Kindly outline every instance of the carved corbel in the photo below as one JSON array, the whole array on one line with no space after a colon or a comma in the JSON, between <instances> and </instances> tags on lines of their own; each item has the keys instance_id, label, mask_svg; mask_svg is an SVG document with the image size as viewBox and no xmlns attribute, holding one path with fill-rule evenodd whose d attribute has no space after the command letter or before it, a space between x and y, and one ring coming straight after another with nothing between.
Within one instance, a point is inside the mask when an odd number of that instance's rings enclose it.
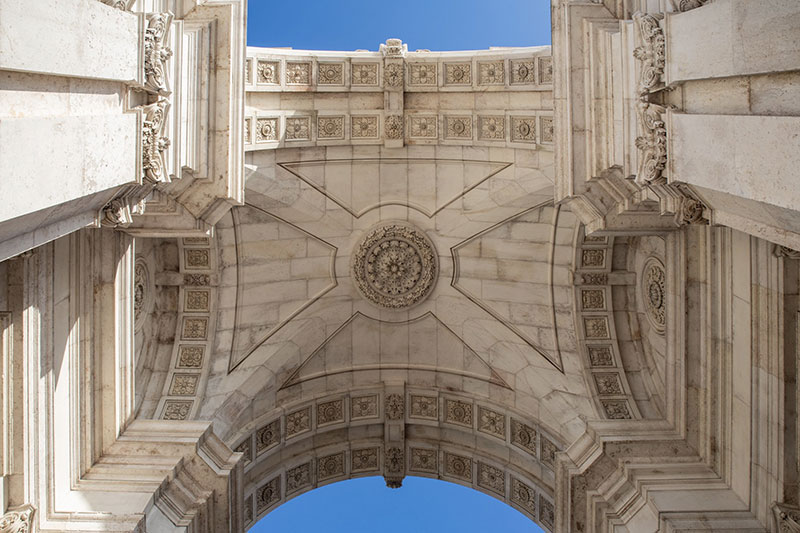
<instances>
[{"instance_id":1,"label":"carved corbel","mask_svg":"<svg viewBox=\"0 0 800 533\"><path fill-rule=\"evenodd\" d=\"M98 216L97 225L103 227L126 227L132 223L134 216L144 214L145 208L145 198L152 192L153 187L149 185L134 185L122 189L121 193L107 203L101 210Z\"/></svg>"},{"instance_id":2,"label":"carved corbel","mask_svg":"<svg viewBox=\"0 0 800 533\"><path fill-rule=\"evenodd\" d=\"M166 164L164 153L171 143L165 133L167 122L166 118L170 106L168 102L163 99L143 107L144 115L142 141L142 152L144 177L151 182L170 182L166 169Z\"/></svg>"},{"instance_id":3,"label":"carved corbel","mask_svg":"<svg viewBox=\"0 0 800 533\"><path fill-rule=\"evenodd\" d=\"M636 138L635 144L639 152L639 163L635 182L640 185L646 185L662 181L662 175L667 163L667 135L666 126L663 120L664 107L642 99L637 104L637 120L642 134Z\"/></svg>"},{"instance_id":4,"label":"carved corbel","mask_svg":"<svg viewBox=\"0 0 800 533\"><path fill-rule=\"evenodd\" d=\"M702 6L707 4L711 0L671 0L673 7L678 11L683 12L691 10Z\"/></svg>"},{"instance_id":5,"label":"carved corbel","mask_svg":"<svg viewBox=\"0 0 800 533\"><path fill-rule=\"evenodd\" d=\"M633 51L633 55L641 64L638 85L638 93L641 97L653 91L661 83L665 67L665 37L660 25L663 15L659 14L654 15L650 14L636 13L633 17L635 28L635 35L639 44Z\"/></svg>"},{"instance_id":6,"label":"carved corbel","mask_svg":"<svg viewBox=\"0 0 800 533\"><path fill-rule=\"evenodd\" d=\"M147 25L144 38L144 57L145 89L161 95L169 94L167 71L167 61L172 55L172 51L166 44L173 14L167 13L152 13L147 15Z\"/></svg>"},{"instance_id":7,"label":"carved corbel","mask_svg":"<svg viewBox=\"0 0 800 533\"><path fill-rule=\"evenodd\" d=\"M0 533L27 533L34 530L32 524L35 513L35 508L28 503L7 512L0 519Z\"/></svg>"},{"instance_id":8,"label":"carved corbel","mask_svg":"<svg viewBox=\"0 0 800 533\"><path fill-rule=\"evenodd\" d=\"M800 533L800 508L790 506L780 503L775 502L772 507L776 522L777 527L776 531L783 533Z\"/></svg>"},{"instance_id":9,"label":"carved corbel","mask_svg":"<svg viewBox=\"0 0 800 533\"><path fill-rule=\"evenodd\" d=\"M406 44L402 43L401 39L391 38L387 39L386 43L380 45L380 52L386 57L405 57L408 49Z\"/></svg>"},{"instance_id":10,"label":"carved corbel","mask_svg":"<svg viewBox=\"0 0 800 533\"><path fill-rule=\"evenodd\" d=\"M124 11L129 11L129 6L130 0L99 0L104 4L115 8Z\"/></svg>"},{"instance_id":11,"label":"carved corbel","mask_svg":"<svg viewBox=\"0 0 800 533\"><path fill-rule=\"evenodd\" d=\"M776 245L773 252L776 257L782 257L786 259L800 260L800 251L784 246L780 245Z\"/></svg>"},{"instance_id":12,"label":"carved corbel","mask_svg":"<svg viewBox=\"0 0 800 533\"><path fill-rule=\"evenodd\" d=\"M696 224L708 224L707 207L698 199L684 194L679 201L675 216L676 223L679 225Z\"/></svg>"}]
</instances>

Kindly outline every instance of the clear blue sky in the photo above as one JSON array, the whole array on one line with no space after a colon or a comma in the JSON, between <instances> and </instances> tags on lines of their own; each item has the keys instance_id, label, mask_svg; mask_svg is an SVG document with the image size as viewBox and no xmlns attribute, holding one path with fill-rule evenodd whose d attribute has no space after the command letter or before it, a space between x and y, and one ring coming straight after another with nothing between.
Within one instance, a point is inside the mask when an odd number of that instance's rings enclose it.
<instances>
[{"instance_id":1,"label":"clear blue sky","mask_svg":"<svg viewBox=\"0 0 800 533\"><path fill-rule=\"evenodd\" d=\"M534 46L551 44L549 0L300 0L248 0L248 45L320 50L346 50L365 49L377 51L379 44L392 37L400 38L408 44L409 50L428 49L436 51L482 49L492 46ZM540 533L541 529L515 509L483 493L458 485L430 479L407 477L401 489L387 489L382 478L370 477L337 483L313 490L277 508L254 527L252 532L399 533L483 533L493 531L508 533Z\"/></svg>"},{"instance_id":2,"label":"clear blue sky","mask_svg":"<svg viewBox=\"0 0 800 533\"><path fill-rule=\"evenodd\" d=\"M550 44L550 0L406 0L400 1L378 0L248 0L248 45L261 46L290 47L297 49L342 50L369 49L377 52L378 46L388 38L399 38L408 44L409 50L428 49L436 51L482 49L492 46L533 46Z\"/></svg>"},{"instance_id":3,"label":"clear blue sky","mask_svg":"<svg viewBox=\"0 0 800 533\"><path fill-rule=\"evenodd\" d=\"M426 478L406 477L400 489L388 489L382 477L367 477L340 482L321 487L296 497L271 512L251 529L251 533L492 533L542 533L541 529L524 515L508 505L479 491L456 484Z\"/></svg>"}]
</instances>

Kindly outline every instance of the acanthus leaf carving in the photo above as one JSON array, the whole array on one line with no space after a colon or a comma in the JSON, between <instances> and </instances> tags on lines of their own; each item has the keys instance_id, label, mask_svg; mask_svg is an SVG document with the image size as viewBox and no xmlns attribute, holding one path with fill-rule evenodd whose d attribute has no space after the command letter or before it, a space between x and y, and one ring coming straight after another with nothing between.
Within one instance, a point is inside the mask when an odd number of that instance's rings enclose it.
<instances>
[{"instance_id":1,"label":"acanthus leaf carving","mask_svg":"<svg viewBox=\"0 0 800 533\"><path fill-rule=\"evenodd\" d=\"M664 107L649 102L641 99L637 104L637 118L642 135L637 136L635 144L639 152L639 163L635 182L641 185L661 182L663 178L663 173L667 163L667 135L665 123L662 119L662 114L665 110Z\"/></svg>"},{"instance_id":2,"label":"acanthus leaf carving","mask_svg":"<svg viewBox=\"0 0 800 533\"><path fill-rule=\"evenodd\" d=\"M161 99L143 107L144 115L142 141L142 153L144 177L151 182L170 182L166 169L166 162L164 153L170 145L170 141L165 132L167 123L167 114L171 105L165 100Z\"/></svg>"},{"instance_id":3,"label":"acanthus leaf carving","mask_svg":"<svg viewBox=\"0 0 800 533\"><path fill-rule=\"evenodd\" d=\"M172 17L171 13L152 13L147 15L147 27L144 38L144 57L145 89L162 95L169 94L167 72L167 61L172 55L172 51L166 44Z\"/></svg>"},{"instance_id":4,"label":"acanthus leaf carving","mask_svg":"<svg viewBox=\"0 0 800 533\"><path fill-rule=\"evenodd\" d=\"M679 11L682 12L688 11L702 6L707 4L710 0L672 0L673 7Z\"/></svg>"},{"instance_id":5,"label":"acanthus leaf carving","mask_svg":"<svg viewBox=\"0 0 800 533\"><path fill-rule=\"evenodd\" d=\"M800 533L800 508L795 507L791 507L785 504L775 502L772 506L777 526L777 531L781 533Z\"/></svg>"},{"instance_id":6,"label":"acanthus leaf carving","mask_svg":"<svg viewBox=\"0 0 800 533\"><path fill-rule=\"evenodd\" d=\"M33 530L32 524L35 513L35 509L31 504L26 504L6 512L0 519L0 533L27 533Z\"/></svg>"}]
</instances>

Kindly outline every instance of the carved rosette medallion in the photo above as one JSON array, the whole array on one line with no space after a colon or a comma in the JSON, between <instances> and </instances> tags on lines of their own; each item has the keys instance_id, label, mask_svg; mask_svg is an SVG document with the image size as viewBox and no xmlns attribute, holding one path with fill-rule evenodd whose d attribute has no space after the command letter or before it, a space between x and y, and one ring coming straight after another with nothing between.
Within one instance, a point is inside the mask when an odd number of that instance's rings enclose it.
<instances>
[{"instance_id":1,"label":"carved rosette medallion","mask_svg":"<svg viewBox=\"0 0 800 533\"><path fill-rule=\"evenodd\" d=\"M666 307L665 274L663 264L655 258L650 258L645 264L642 278L641 291L642 299L644 303L648 320L657 332L662 333L665 331L666 321Z\"/></svg>"},{"instance_id":2,"label":"carved rosette medallion","mask_svg":"<svg viewBox=\"0 0 800 533\"><path fill-rule=\"evenodd\" d=\"M410 307L424 300L429 294L434 285L438 272L437 256L433 244L420 230L401 221L382 225L368 232L354 250L351 268L356 287L367 300L384 308L399 309Z\"/></svg>"}]
</instances>

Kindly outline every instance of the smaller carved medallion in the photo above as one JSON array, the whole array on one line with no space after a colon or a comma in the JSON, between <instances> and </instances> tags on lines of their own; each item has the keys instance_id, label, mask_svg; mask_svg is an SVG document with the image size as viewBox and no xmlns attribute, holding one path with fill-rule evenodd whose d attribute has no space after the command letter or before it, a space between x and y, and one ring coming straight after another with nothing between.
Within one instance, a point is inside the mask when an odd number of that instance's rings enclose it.
<instances>
[{"instance_id":1,"label":"smaller carved medallion","mask_svg":"<svg viewBox=\"0 0 800 533\"><path fill-rule=\"evenodd\" d=\"M351 116L351 137L355 139L378 139L378 116Z\"/></svg>"},{"instance_id":2,"label":"smaller carved medallion","mask_svg":"<svg viewBox=\"0 0 800 533\"><path fill-rule=\"evenodd\" d=\"M607 418L612 419L628 419L632 418L628 405L626 400L601 400L601 403L605 411Z\"/></svg>"},{"instance_id":3,"label":"smaller carved medallion","mask_svg":"<svg viewBox=\"0 0 800 533\"><path fill-rule=\"evenodd\" d=\"M436 450L417 448L411 448L411 470L413 471L431 473L438 473L438 454Z\"/></svg>"},{"instance_id":4,"label":"smaller carved medallion","mask_svg":"<svg viewBox=\"0 0 800 533\"><path fill-rule=\"evenodd\" d=\"M473 139L472 126L472 116L445 116L445 134L447 139Z\"/></svg>"},{"instance_id":5,"label":"smaller carved medallion","mask_svg":"<svg viewBox=\"0 0 800 533\"><path fill-rule=\"evenodd\" d=\"M479 137L483 140L505 140L505 118L501 116L481 116L478 118L479 122Z\"/></svg>"},{"instance_id":6,"label":"smaller carved medallion","mask_svg":"<svg viewBox=\"0 0 800 533\"><path fill-rule=\"evenodd\" d=\"M280 418L273 421L258 429L255 434L256 455L258 455L274 447L279 444L281 439L280 430Z\"/></svg>"},{"instance_id":7,"label":"smaller carved medallion","mask_svg":"<svg viewBox=\"0 0 800 533\"><path fill-rule=\"evenodd\" d=\"M511 417L511 443L523 448L534 456L537 456L537 431L533 428Z\"/></svg>"},{"instance_id":8,"label":"smaller carved medallion","mask_svg":"<svg viewBox=\"0 0 800 533\"><path fill-rule=\"evenodd\" d=\"M351 456L352 468L352 472L362 472L378 470L378 458L379 448L370 448L355 450L353 450Z\"/></svg>"},{"instance_id":9,"label":"smaller carved medallion","mask_svg":"<svg viewBox=\"0 0 800 533\"><path fill-rule=\"evenodd\" d=\"M205 340L207 337L208 318L202 317L204 318L184 318L182 330L182 339L187 340Z\"/></svg>"},{"instance_id":10,"label":"smaller carved medallion","mask_svg":"<svg viewBox=\"0 0 800 533\"><path fill-rule=\"evenodd\" d=\"M286 119L285 132L285 136L286 140L310 140L311 117L291 117Z\"/></svg>"},{"instance_id":11,"label":"smaller carved medallion","mask_svg":"<svg viewBox=\"0 0 800 533\"><path fill-rule=\"evenodd\" d=\"M505 415L483 407L479 405L478 414L478 430L485 433L504 439L505 437L505 429L506 425L505 420Z\"/></svg>"},{"instance_id":12,"label":"smaller carved medallion","mask_svg":"<svg viewBox=\"0 0 800 533\"><path fill-rule=\"evenodd\" d=\"M256 122L256 142L264 142L277 141L279 137L278 118L259 118Z\"/></svg>"},{"instance_id":13,"label":"smaller carved medallion","mask_svg":"<svg viewBox=\"0 0 800 533\"><path fill-rule=\"evenodd\" d=\"M257 83L270 84L279 84L279 62L273 61L257 61Z\"/></svg>"},{"instance_id":14,"label":"smaller carved medallion","mask_svg":"<svg viewBox=\"0 0 800 533\"><path fill-rule=\"evenodd\" d=\"M437 138L437 117L433 116L411 116L409 120L410 128L410 137L415 138L422 138L433 139Z\"/></svg>"},{"instance_id":15,"label":"smaller carved medallion","mask_svg":"<svg viewBox=\"0 0 800 533\"><path fill-rule=\"evenodd\" d=\"M582 309L587 310L605 310L605 292L601 289L583 289L581 292L581 297Z\"/></svg>"},{"instance_id":16,"label":"smaller carved medallion","mask_svg":"<svg viewBox=\"0 0 800 533\"><path fill-rule=\"evenodd\" d=\"M534 60L511 60L511 80L512 84L530 84L535 83L535 71Z\"/></svg>"},{"instance_id":17,"label":"smaller carved medallion","mask_svg":"<svg viewBox=\"0 0 800 533\"><path fill-rule=\"evenodd\" d=\"M478 485L495 493L501 496L505 495L505 477L503 471L490 465L478 461Z\"/></svg>"},{"instance_id":18,"label":"smaller carved medallion","mask_svg":"<svg viewBox=\"0 0 800 533\"><path fill-rule=\"evenodd\" d=\"M410 400L411 411L410 416L412 418L419 418L431 420L438 420L438 397L432 396L411 395Z\"/></svg>"},{"instance_id":19,"label":"smaller carved medallion","mask_svg":"<svg viewBox=\"0 0 800 533\"><path fill-rule=\"evenodd\" d=\"M402 87L404 79L404 71L402 63L388 63L384 69L384 82L387 87Z\"/></svg>"},{"instance_id":20,"label":"smaller carved medallion","mask_svg":"<svg viewBox=\"0 0 800 533\"><path fill-rule=\"evenodd\" d=\"M445 399L445 421L456 424L468 427L472 427L473 423L473 405L464 401Z\"/></svg>"},{"instance_id":21,"label":"smaller carved medallion","mask_svg":"<svg viewBox=\"0 0 800 533\"><path fill-rule=\"evenodd\" d=\"M445 474L467 481L472 481L472 461L470 458L446 452L444 453L445 465Z\"/></svg>"},{"instance_id":22,"label":"smaller carved medallion","mask_svg":"<svg viewBox=\"0 0 800 533\"><path fill-rule=\"evenodd\" d=\"M589 356L591 365L594 367L607 367L614 366L613 355L612 356L611 346L607 345L588 345L587 349Z\"/></svg>"},{"instance_id":23,"label":"smaller carved medallion","mask_svg":"<svg viewBox=\"0 0 800 533\"><path fill-rule=\"evenodd\" d=\"M344 401L340 399L321 403L317 405L317 425L326 425L344 421Z\"/></svg>"},{"instance_id":24,"label":"smaller carved medallion","mask_svg":"<svg viewBox=\"0 0 800 533\"><path fill-rule=\"evenodd\" d=\"M311 463L309 462L288 470L286 473L286 489L287 495L291 494L311 485Z\"/></svg>"},{"instance_id":25,"label":"smaller carved medallion","mask_svg":"<svg viewBox=\"0 0 800 533\"><path fill-rule=\"evenodd\" d=\"M179 345L179 352L178 361L176 367L179 368L201 368L202 364L205 347L202 345Z\"/></svg>"},{"instance_id":26,"label":"smaller carved medallion","mask_svg":"<svg viewBox=\"0 0 800 533\"><path fill-rule=\"evenodd\" d=\"M341 63L318 63L318 85L344 85L344 65Z\"/></svg>"},{"instance_id":27,"label":"smaller carved medallion","mask_svg":"<svg viewBox=\"0 0 800 533\"><path fill-rule=\"evenodd\" d=\"M280 475L272 479L256 490L256 508L258 514L271 507L281 499Z\"/></svg>"},{"instance_id":28,"label":"smaller carved medallion","mask_svg":"<svg viewBox=\"0 0 800 533\"><path fill-rule=\"evenodd\" d=\"M344 116L318 116L318 130L317 134L320 139L344 139Z\"/></svg>"},{"instance_id":29,"label":"smaller carved medallion","mask_svg":"<svg viewBox=\"0 0 800 533\"><path fill-rule=\"evenodd\" d=\"M172 380L169 392L170 395L179 396L193 396L196 391L199 375L195 374L175 374Z\"/></svg>"},{"instance_id":30,"label":"smaller carved medallion","mask_svg":"<svg viewBox=\"0 0 800 533\"><path fill-rule=\"evenodd\" d=\"M621 382L617 373L597 373L593 374L599 394L604 395L618 395L623 393Z\"/></svg>"},{"instance_id":31,"label":"smaller carved medallion","mask_svg":"<svg viewBox=\"0 0 800 533\"><path fill-rule=\"evenodd\" d=\"M464 62L466 63L445 63L445 83L448 85L472 85L471 67L471 63Z\"/></svg>"},{"instance_id":32,"label":"smaller carved medallion","mask_svg":"<svg viewBox=\"0 0 800 533\"><path fill-rule=\"evenodd\" d=\"M436 63L412 63L409 68L410 72L410 85L433 86L437 85L437 78L436 73L437 67Z\"/></svg>"},{"instance_id":33,"label":"smaller carved medallion","mask_svg":"<svg viewBox=\"0 0 800 533\"><path fill-rule=\"evenodd\" d=\"M513 141L520 142L536 143L536 117L512 117L511 120L512 124L512 128L511 132Z\"/></svg>"},{"instance_id":34,"label":"smaller carved medallion","mask_svg":"<svg viewBox=\"0 0 800 533\"><path fill-rule=\"evenodd\" d=\"M311 81L311 64L306 62L286 62L286 83L290 85L310 85Z\"/></svg>"},{"instance_id":35,"label":"smaller carved medallion","mask_svg":"<svg viewBox=\"0 0 800 533\"><path fill-rule=\"evenodd\" d=\"M374 86L378 84L378 63L353 63L351 67L351 84L355 86L364 86L362 85Z\"/></svg>"},{"instance_id":36,"label":"smaller carved medallion","mask_svg":"<svg viewBox=\"0 0 800 533\"><path fill-rule=\"evenodd\" d=\"M505 80L505 70L503 61L495 61L493 62L483 62L479 63L479 85L502 85Z\"/></svg>"},{"instance_id":37,"label":"smaller carved medallion","mask_svg":"<svg viewBox=\"0 0 800 533\"><path fill-rule=\"evenodd\" d=\"M320 458L317 463L318 469L318 479L320 481L344 475L345 451Z\"/></svg>"},{"instance_id":38,"label":"smaller carved medallion","mask_svg":"<svg viewBox=\"0 0 800 533\"><path fill-rule=\"evenodd\" d=\"M186 420L192 407L193 401L173 401L167 400L165 403L162 415L162 420Z\"/></svg>"},{"instance_id":39,"label":"smaller carved medallion","mask_svg":"<svg viewBox=\"0 0 800 533\"><path fill-rule=\"evenodd\" d=\"M605 265L605 249L584 249L582 252L582 266L585 268L603 268Z\"/></svg>"},{"instance_id":40,"label":"smaller carved medallion","mask_svg":"<svg viewBox=\"0 0 800 533\"><path fill-rule=\"evenodd\" d=\"M184 306L184 310L188 312L209 312L209 291L205 290L186 290L185 293Z\"/></svg>"},{"instance_id":41,"label":"smaller carved medallion","mask_svg":"<svg viewBox=\"0 0 800 533\"><path fill-rule=\"evenodd\" d=\"M585 317L583 318L585 333L585 337L588 339L609 339L609 332L607 317Z\"/></svg>"},{"instance_id":42,"label":"smaller carved medallion","mask_svg":"<svg viewBox=\"0 0 800 533\"><path fill-rule=\"evenodd\" d=\"M353 397L351 400L351 419L355 420L367 418L377 418L378 414L378 409L377 405L378 399L377 395L368 395L370 396Z\"/></svg>"},{"instance_id":43,"label":"smaller carved medallion","mask_svg":"<svg viewBox=\"0 0 800 533\"><path fill-rule=\"evenodd\" d=\"M516 478L512 477L511 480L511 492L510 497L511 501L519 506L533 517L536 517L536 493L534 489Z\"/></svg>"},{"instance_id":44,"label":"smaller carved medallion","mask_svg":"<svg viewBox=\"0 0 800 533\"><path fill-rule=\"evenodd\" d=\"M311 427L311 407L307 407L286 415L286 436L289 438L310 431Z\"/></svg>"}]
</instances>

